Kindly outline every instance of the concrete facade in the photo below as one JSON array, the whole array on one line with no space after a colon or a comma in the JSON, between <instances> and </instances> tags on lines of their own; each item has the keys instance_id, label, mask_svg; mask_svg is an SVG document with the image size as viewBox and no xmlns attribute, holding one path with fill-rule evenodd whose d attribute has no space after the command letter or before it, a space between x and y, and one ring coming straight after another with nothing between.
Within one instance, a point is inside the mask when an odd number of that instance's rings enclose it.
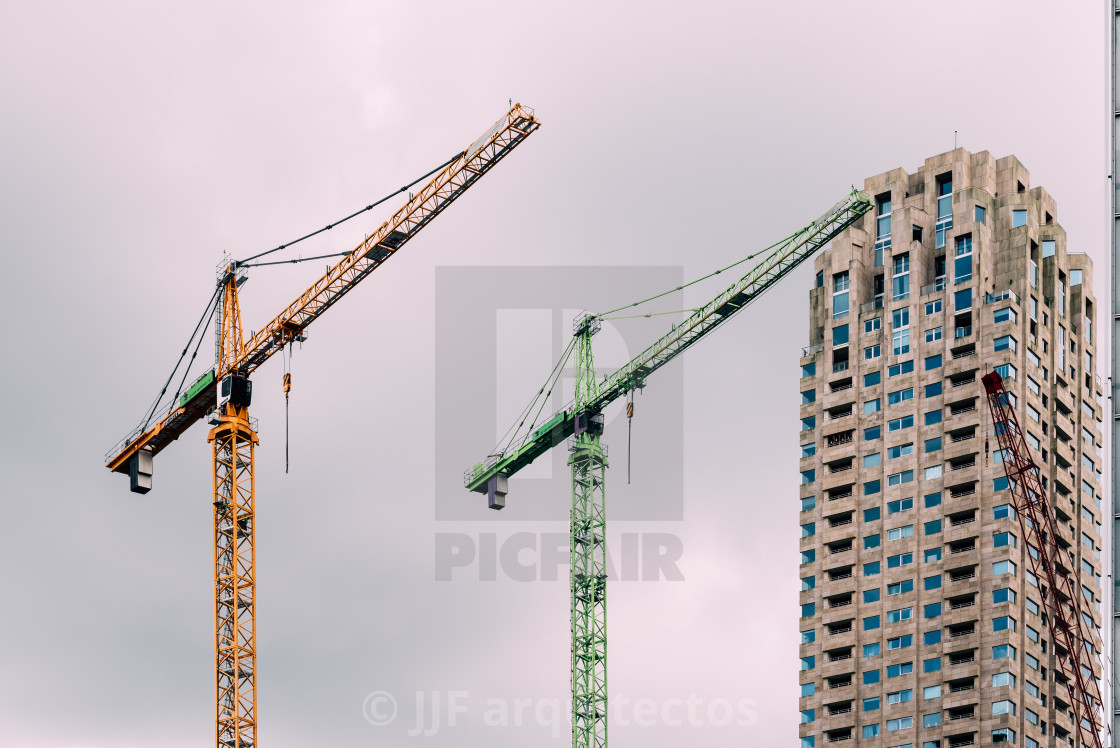
<instances>
[{"instance_id":1,"label":"concrete facade","mask_svg":"<svg viewBox=\"0 0 1120 748\"><path fill-rule=\"evenodd\" d=\"M997 367L1001 371L1054 507L1060 545L1078 576L1095 629L1093 646L1100 652L1103 422L1091 263L1087 255L1069 253L1055 202L1016 158L956 150L927 159L916 173L895 169L864 181L877 207L816 258L809 341L802 358L801 389L801 745L815 747L850 740L861 746L942 748L1007 741L1023 746L1080 746L1065 687L1054 683L1050 634L1037 606L1042 602L1014 511L980 376Z\"/></svg>"}]
</instances>

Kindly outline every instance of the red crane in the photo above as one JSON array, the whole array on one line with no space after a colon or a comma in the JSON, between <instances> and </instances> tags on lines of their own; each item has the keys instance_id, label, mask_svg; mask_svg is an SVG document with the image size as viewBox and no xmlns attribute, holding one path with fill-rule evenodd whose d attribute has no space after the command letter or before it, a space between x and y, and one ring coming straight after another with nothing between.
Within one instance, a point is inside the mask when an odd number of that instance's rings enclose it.
<instances>
[{"instance_id":1,"label":"red crane","mask_svg":"<svg viewBox=\"0 0 1120 748\"><path fill-rule=\"evenodd\" d=\"M1027 546L1030 568L1038 583L1044 615L1054 649L1054 682L1069 689L1069 701L1074 711L1074 724L1079 733L1079 744L1103 748L1098 710L1103 704L1098 684L1096 648L1093 642L1091 617L1083 612L1082 600L1074 572L1064 563L1066 559L1058 545L1053 509L1043 486L1039 467L1033 461L999 373L994 371L982 377L1020 529Z\"/></svg>"}]
</instances>

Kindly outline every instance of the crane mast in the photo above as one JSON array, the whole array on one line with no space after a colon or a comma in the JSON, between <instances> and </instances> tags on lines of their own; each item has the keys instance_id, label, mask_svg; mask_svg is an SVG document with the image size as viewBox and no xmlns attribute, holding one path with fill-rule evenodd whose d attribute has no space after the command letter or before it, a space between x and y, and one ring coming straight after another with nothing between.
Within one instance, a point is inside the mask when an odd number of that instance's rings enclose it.
<instances>
[{"instance_id":1,"label":"crane mast","mask_svg":"<svg viewBox=\"0 0 1120 748\"><path fill-rule=\"evenodd\" d=\"M448 162L391 217L256 334L244 338L238 292L244 281L245 262L225 261L219 268L218 286L211 301L216 310L216 365L173 401L150 427L148 420L132 431L105 456L108 469L129 474L133 492L146 494L151 487L153 457L203 417L207 418L212 449L213 567L214 573L216 744L219 748L252 748L257 745L256 609L255 564L255 447L259 443L254 419L249 416L252 387L249 375L293 340L302 339L305 328L380 266L540 126L532 109L517 104L471 145Z\"/></svg>"},{"instance_id":2,"label":"crane mast","mask_svg":"<svg viewBox=\"0 0 1120 748\"><path fill-rule=\"evenodd\" d=\"M1082 608L1082 598L1071 571L1066 565L1057 542L1059 536L1048 495L1043 485L1039 467L1034 463L999 373L994 370L982 378L1012 498L1012 502L1027 549L1031 571L1038 580L1045 620L1054 646L1054 663L1062 678L1055 677L1055 682L1067 688L1081 745L1103 748L1100 732L1102 723L1097 711L1103 704L1098 686L1098 670L1089 623Z\"/></svg>"},{"instance_id":3,"label":"crane mast","mask_svg":"<svg viewBox=\"0 0 1120 748\"><path fill-rule=\"evenodd\" d=\"M573 402L537 427L532 423L526 434L466 471L463 482L468 490L487 494L490 508L503 509L508 491L508 478L566 439L571 470L570 569L572 741L574 748L607 748L606 528L605 485L607 450L600 440L604 429L603 408L644 384L647 377L708 335L774 285L834 237L872 209L870 197L855 189L818 219L781 242L749 272L605 379L596 379L591 338L601 329L602 315L585 314L574 321L575 393Z\"/></svg>"}]
</instances>

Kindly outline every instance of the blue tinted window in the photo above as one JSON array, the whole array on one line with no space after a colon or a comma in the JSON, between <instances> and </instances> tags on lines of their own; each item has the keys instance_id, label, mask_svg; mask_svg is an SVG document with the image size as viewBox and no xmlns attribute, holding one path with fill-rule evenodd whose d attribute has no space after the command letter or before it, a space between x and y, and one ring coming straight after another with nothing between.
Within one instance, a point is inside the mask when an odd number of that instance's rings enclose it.
<instances>
[{"instance_id":1,"label":"blue tinted window","mask_svg":"<svg viewBox=\"0 0 1120 748\"><path fill-rule=\"evenodd\" d=\"M942 422L942 412L939 408L939 410L932 411L925 414L925 424L930 425L940 423Z\"/></svg>"},{"instance_id":2,"label":"blue tinted window","mask_svg":"<svg viewBox=\"0 0 1120 748\"><path fill-rule=\"evenodd\" d=\"M942 365L942 355L939 354L925 358L925 369L929 370L941 367Z\"/></svg>"},{"instance_id":3,"label":"blue tinted window","mask_svg":"<svg viewBox=\"0 0 1120 748\"><path fill-rule=\"evenodd\" d=\"M864 440L869 441L879 439L881 435L881 426L874 426L864 430Z\"/></svg>"},{"instance_id":4,"label":"blue tinted window","mask_svg":"<svg viewBox=\"0 0 1120 748\"><path fill-rule=\"evenodd\" d=\"M873 495L879 493L881 489L881 484L880 480L875 480L864 483L864 495Z\"/></svg>"},{"instance_id":5,"label":"blue tinted window","mask_svg":"<svg viewBox=\"0 0 1120 748\"><path fill-rule=\"evenodd\" d=\"M941 505L941 496L940 492L925 495L924 500L924 504L926 508Z\"/></svg>"},{"instance_id":6,"label":"blue tinted window","mask_svg":"<svg viewBox=\"0 0 1120 748\"><path fill-rule=\"evenodd\" d=\"M881 379L881 372L876 371L872 373L866 374L864 377L864 386L871 386L875 385L879 383Z\"/></svg>"},{"instance_id":7,"label":"blue tinted window","mask_svg":"<svg viewBox=\"0 0 1120 748\"><path fill-rule=\"evenodd\" d=\"M880 519L880 508L878 507L868 509L864 510L864 521L867 522L874 521Z\"/></svg>"},{"instance_id":8,"label":"blue tinted window","mask_svg":"<svg viewBox=\"0 0 1120 748\"><path fill-rule=\"evenodd\" d=\"M864 571L864 576L869 576L878 575L880 572L880 562L876 561L876 562L865 563L863 567Z\"/></svg>"},{"instance_id":9,"label":"blue tinted window","mask_svg":"<svg viewBox=\"0 0 1120 748\"><path fill-rule=\"evenodd\" d=\"M932 384L926 385L924 393L926 397L933 397L942 394L942 383L939 381Z\"/></svg>"},{"instance_id":10,"label":"blue tinted window","mask_svg":"<svg viewBox=\"0 0 1120 748\"><path fill-rule=\"evenodd\" d=\"M941 642L941 632L940 629L937 630L925 632L923 636L923 643L926 645L936 644Z\"/></svg>"}]
</instances>

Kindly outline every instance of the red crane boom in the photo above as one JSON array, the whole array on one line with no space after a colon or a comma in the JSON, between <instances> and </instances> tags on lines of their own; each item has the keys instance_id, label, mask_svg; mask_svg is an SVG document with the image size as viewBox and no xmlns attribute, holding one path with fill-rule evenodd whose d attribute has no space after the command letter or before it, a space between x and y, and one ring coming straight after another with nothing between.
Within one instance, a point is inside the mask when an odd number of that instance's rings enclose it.
<instances>
[{"instance_id":1,"label":"red crane boom","mask_svg":"<svg viewBox=\"0 0 1120 748\"><path fill-rule=\"evenodd\" d=\"M1058 544L1052 508L1043 485L1039 468L1032 459L1000 374L994 371L982 377L1012 497L1012 502L1027 549L1030 567L1038 582L1044 616L1054 647L1055 683L1062 684L1058 671L1064 678L1081 744L1102 748L1100 719L1097 710L1103 704L1098 684L1096 648L1082 609L1082 601L1073 572L1066 566Z\"/></svg>"}]
</instances>

